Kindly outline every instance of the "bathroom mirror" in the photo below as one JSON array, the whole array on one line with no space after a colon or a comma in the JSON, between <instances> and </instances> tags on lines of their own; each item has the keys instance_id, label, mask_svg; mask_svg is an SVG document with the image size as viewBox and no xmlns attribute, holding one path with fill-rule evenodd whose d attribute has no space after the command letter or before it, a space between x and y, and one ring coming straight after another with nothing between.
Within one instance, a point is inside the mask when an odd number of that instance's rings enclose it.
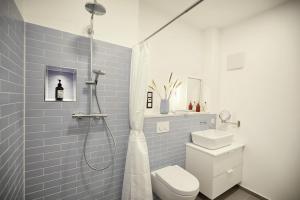
<instances>
[{"instance_id":1,"label":"bathroom mirror","mask_svg":"<svg viewBox=\"0 0 300 200\"><path fill-rule=\"evenodd\" d=\"M230 120L231 116L231 113L227 110L222 110L219 115L219 117L222 121L226 121Z\"/></svg>"},{"instance_id":2,"label":"bathroom mirror","mask_svg":"<svg viewBox=\"0 0 300 200\"><path fill-rule=\"evenodd\" d=\"M76 69L60 67L50 66L46 66L45 73L45 101L62 101L66 102L71 101L76 101L76 97L77 73Z\"/></svg>"},{"instance_id":3,"label":"bathroom mirror","mask_svg":"<svg viewBox=\"0 0 300 200\"><path fill-rule=\"evenodd\" d=\"M202 96L202 80L198 78L190 77L188 77L187 82L187 107L191 101L192 104L196 103L201 102Z\"/></svg>"}]
</instances>

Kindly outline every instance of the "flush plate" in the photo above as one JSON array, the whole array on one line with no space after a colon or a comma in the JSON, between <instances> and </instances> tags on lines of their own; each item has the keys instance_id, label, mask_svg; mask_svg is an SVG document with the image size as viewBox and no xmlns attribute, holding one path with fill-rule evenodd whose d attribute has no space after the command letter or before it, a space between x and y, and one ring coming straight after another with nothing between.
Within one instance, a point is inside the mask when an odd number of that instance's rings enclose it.
<instances>
[{"instance_id":1,"label":"flush plate","mask_svg":"<svg viewBox=\"0 0 300 200\"><path fill-rule=\"evenodd\" d=\"M160 122L157 122L157 127L155 128L157 128L156 132L159 133L164 133L169 132L169 121L164 121Z\"/></svg>"}]
</instances>

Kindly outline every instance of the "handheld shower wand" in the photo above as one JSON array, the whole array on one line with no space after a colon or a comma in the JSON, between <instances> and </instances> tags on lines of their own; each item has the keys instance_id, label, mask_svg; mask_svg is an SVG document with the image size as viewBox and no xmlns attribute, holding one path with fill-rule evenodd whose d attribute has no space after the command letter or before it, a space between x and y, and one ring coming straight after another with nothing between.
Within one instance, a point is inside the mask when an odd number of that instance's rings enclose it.
<instances>
[{"instance_id":1,"label":"handheld shower wand","mask_svg":"<svg viewBox=\"0 0 300 200\"><path fill-rule=\"evenodd\" d=\"M99 75L105 75L106 73L100 70L93 70L93 73L95 73L95 80L94 81L96 85L98 82Z\"/></svg>"},{"instance_id":2,"label":"handheld shower wand","mask_svg":"<svg viewBox=\"0 0 300 200\"><path fill-rule=\"evenodd\" d=\"M93 72L95 75L95 79L92 81L86 81L86 84L91 85L97 85L98 81L99 75L105 75L106 73L101 70L93 70Z\"/></svg>"}]
</instances>

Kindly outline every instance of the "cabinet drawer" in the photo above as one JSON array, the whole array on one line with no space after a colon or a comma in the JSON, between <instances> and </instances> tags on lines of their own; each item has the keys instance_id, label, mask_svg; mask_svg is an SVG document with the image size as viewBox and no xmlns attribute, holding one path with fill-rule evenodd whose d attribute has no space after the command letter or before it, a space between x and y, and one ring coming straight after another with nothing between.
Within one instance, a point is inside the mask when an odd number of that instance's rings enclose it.
<instances>
[{"instance_id":1,"label":"cabinet drawer","mask_svg":"<svg viewBox=\"0 0 300 200\"><path fill-rule=\"evenodd\" d=\"M229 169L224 173L216 177L214 177L213 181L212 196L211 198L213 199L226 191L235 185L241 182L242 174L242 165L238 165L240 166L236 166L235 168Z\"/></svg>"},{"instance_id":2,"label":"cabinet drawer","mask_svg":"<svg viewBox=\"0 0 300 200\"><path fill-rule=\"evenodd\" d=\"M226 172L226 171L242 164L242 154L243 148L239 148L239 149L234 150L226 153L219 156L215 157L213 167L213 176L215 177Z\"/></svg>"}]
</instances>

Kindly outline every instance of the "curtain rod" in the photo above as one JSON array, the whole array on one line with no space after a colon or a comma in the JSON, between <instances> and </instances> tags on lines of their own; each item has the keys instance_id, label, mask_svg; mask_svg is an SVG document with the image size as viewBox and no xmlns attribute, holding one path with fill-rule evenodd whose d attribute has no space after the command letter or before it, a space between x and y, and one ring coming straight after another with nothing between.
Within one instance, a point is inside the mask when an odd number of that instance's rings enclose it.
<instances>
[{"instance_id":1,"label":"curtain rod","mask_svg":"<svg viewBox=\"0 0 300 200\"><path fill-rule=\"evenodd\" d=\"M167 23L154 32L143 40L138 43L139 44L140 44L148 40L153 37L164 29L178 19L187 13L203 1L205 0L198 0L178 15Z\"/></svg>"}]
</instances>

